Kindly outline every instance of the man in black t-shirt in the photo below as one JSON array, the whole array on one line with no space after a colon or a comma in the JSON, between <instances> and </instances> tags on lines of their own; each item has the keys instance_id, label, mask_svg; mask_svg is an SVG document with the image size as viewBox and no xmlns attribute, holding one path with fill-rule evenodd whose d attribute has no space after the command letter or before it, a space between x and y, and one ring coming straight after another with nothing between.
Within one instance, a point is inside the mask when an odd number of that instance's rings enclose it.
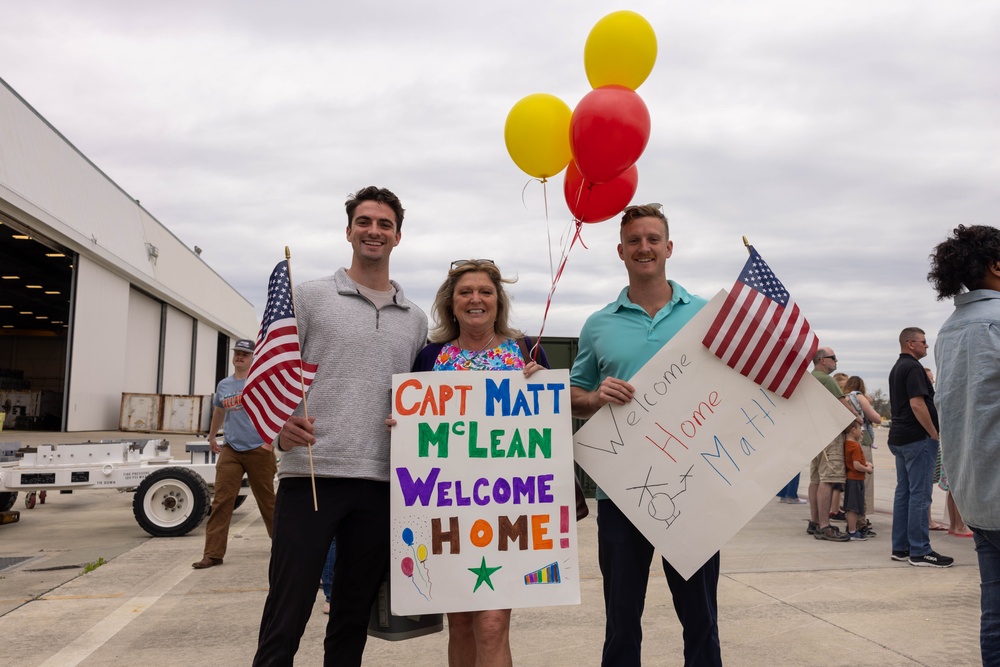
<instances>
[{"instance_id":1,"label":"man in black t-shirt","mask_svg":"<svg viewBox=\"0 0 1000 667\"><path fill-rule=\"evenodd\" d=\"M889 376L889 387L892 420L888 437L889 450L895 457L897 478L893 510L892 541L892 560L907 561L913 566L950 567L954 559L938 554L931 549L929 538L929 511L934 471L938 453L938 419L933 400L934 390L919 360L927 355L928 345L924 331L911 326L903 330L899 337L901 352Z\"/></svg>"}]
</instances>

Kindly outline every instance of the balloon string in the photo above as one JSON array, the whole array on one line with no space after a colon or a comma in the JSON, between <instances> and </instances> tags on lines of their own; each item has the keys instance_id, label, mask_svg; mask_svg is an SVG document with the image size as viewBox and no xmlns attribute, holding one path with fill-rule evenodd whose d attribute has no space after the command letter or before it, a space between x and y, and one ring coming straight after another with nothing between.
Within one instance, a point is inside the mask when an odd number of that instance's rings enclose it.
<instances>
[{"instance_id":1,"label":"balloon string","mask_svg":"<svg viewBox=\"0 0 1000 667\"><path fill-rule=\"evenodd\" d=\"M543 201L544 215L546 223L545 227L547 240L549 265L550 271L550 280L552 280L554 276L553 268L553 261L552 242L550 225L548 208L546 179L541 179L543 190Z\"/></svg>"},{"instance_id":2,"label":"balloon string","mask_svg":"<svg viewBox=\"0 0 1000 667\"><path fill-rule=\"evenodd\" d=\"M581 180L578 190L576 200L577 206L577 210L582 210L580 205L585 191L586 193L586 199L583 203L585 206L592 194L592 188L587 186L587 180ZM583 241L580 233L583 221L578 219L574 218L574 222L576 227L574 237L570 244L571 248L574 241L579 240L582 246L586 249L587 247ZM568 253L568 248L566 252Z\"/></svg>"},{"instance_id":3,"label":"balloon string","mask_svg":"<svg viewBox=\"0 0 1000 667\"><path fill-rule=\"evenodd\" d=\"M522 190L521 196L522 202L522 207L526 210L528 210L528 206L525 199L525 194L527 189L531 183L537 179L529 179L525 184Z\"/></svg>"},{"instance_id":4,"label":"balloon string","mask_svg":"<svg viewBox=\"0 0 1000 667\"><path fill-rule=\"evenodd\" d=\"M562 252L557 272L553 278L549 293L547 297L541 328L530 353L532 361L537 361L537 354L539 343L543 335L549 312L558 283L568 262L569 254L574 244L578 240L586 247L583 243L581 235L582 221L575 219L575 230L569 242L568 247Z\"/></svg>"}]
</instances>

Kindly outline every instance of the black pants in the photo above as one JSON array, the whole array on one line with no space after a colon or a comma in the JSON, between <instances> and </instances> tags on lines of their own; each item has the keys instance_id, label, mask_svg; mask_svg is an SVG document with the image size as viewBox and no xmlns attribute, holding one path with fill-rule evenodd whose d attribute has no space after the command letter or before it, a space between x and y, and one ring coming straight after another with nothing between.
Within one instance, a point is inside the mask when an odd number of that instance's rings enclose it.
<instances>
[{"instance_id":1,"label":"black pants","mask_svg":"<svg viewBox=\"0 0 1000 667\"><path fill-rule=\"evenodd\" d=\"M603 576L606 613L606 631L602 662L604 667L636 667L641 664L642 617L654 547L648 541L611 500L598 500L598 518L599 565ZM685 667L721 667L722 663L718 626L717 590L720 570L720 556L718 552L687 581L665 560L661 561L672 596L674 608L683 629Z\"/></svg>"},{"instance_id":2,"label":"black pants","mask_svg":"<svg viewBox=\"0 0 1000 667\"><path fill-rule=\"evenodd\" d=\"M270 667L291 665L315 603L317 587L332 538L337 537L337 558L331 594L331 608L324 645L326 665L361 665L371 608L389 560L389 483L355 479L316 478L319 511L314 511L311 486L309 478L287 478L280 481L275 504L268 593L260 625L258 648L253 665Z\"/></svg>"}]
</instances>

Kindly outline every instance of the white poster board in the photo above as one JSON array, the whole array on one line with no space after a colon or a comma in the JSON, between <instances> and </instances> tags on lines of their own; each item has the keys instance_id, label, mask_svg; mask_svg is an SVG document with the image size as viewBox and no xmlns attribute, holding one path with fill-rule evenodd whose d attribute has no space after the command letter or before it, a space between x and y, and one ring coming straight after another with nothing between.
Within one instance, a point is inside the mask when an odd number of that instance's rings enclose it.
<instances>
[{"instance_id":1,"label":"white poster board","mask_svg":"<svg viewBox=\"0 0 1000 667\"><path fill-rule=\"evenodd\" d=\"M402 374L393 376L393 416L397 421L391 439L391 528L390 539L391 613L398 615L573 604L580 601L568 371L542 370L525 379L521 371L437 372Z\"/></svg>"},{"instance_id":2,"label":"white poster board","mask_svg":"<svg viewBox=\"0 0 1000 667\"><path fill-rule=\"evenodd\" d=\"M605 405L574 436L575 459L681 575L688 579L853 420L849 411L807 372L789 400L769 392L726 365L701 344L727 293L722 290L630 380L636 390L635 399L625 406Z\"/></svg>"}]
</instances>

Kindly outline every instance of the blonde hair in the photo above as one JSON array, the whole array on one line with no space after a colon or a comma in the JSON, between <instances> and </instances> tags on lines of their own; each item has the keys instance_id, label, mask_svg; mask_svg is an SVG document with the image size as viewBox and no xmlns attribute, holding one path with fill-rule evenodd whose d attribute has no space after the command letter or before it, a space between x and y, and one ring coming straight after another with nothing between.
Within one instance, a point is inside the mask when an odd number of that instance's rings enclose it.
<instances>
[{"instance_id":1,"label":"blonde hair","mask_svg":"<svg viewBox=\"0 0 1000 667\"><path fill-rule=\"evenodd\" d=\"M447 277L438 290L432 306L432 315L434 324L429 333L429 341L433 343L442 343L459 338L460 328L453 312L455 286L460 278L467 273L480 272L488 276L496 289L497 297L497 310L494 328L498 336L516 339L522 337L523 333L511 327L510 323L511 303L503 285L516 283L516 278L512 279L503 278L498 267L490 260L467 260L449 270Z\"/></svg>"}]
</instances>

